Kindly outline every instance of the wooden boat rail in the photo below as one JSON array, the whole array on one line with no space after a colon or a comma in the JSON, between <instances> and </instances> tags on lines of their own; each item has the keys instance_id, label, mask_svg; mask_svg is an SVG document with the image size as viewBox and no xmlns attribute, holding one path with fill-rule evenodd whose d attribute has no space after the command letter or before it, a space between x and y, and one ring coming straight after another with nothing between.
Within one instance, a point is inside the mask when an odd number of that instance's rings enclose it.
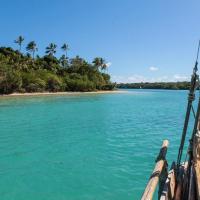
<instances>
[{"instance_id":1,"label":"wooden boat rail","mask_svg":"<svg viewBox=\"0 0 200 200\"><path fill-rule=\"evenodd\" d=\"M167 173L167 166L166 157L167 149L169 144L168 140L164 140L158 156L156 160L155 168L154 169L150 177L146 187L142 196L141 200L152 200L153 198L154 193L157 187L159 181L162 181L162 173Z\"/></svg>"}]
</instances>

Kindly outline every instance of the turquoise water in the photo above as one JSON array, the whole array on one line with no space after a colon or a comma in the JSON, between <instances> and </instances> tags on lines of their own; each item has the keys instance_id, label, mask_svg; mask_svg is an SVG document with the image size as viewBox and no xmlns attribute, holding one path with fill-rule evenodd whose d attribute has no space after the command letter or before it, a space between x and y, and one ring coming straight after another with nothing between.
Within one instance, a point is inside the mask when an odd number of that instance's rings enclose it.
<instances>
[{"instance_id":1,"label":"turquoise water","mask_svg":"<svg viewBox=\"0 0 200 200\"><path fill-rule=\"evenodd\" d=\"M24 97L0 98L0 196L1 200L122 200L139 199L154 165L154 161L163 139L169 138L170 142L170 147L168 153L168 159L171 161L177 154L187 98L187 91L137 90L129 90L129 93L111 94L88 94L69 96L31 97Z\"/></svg>"}]
</instances>

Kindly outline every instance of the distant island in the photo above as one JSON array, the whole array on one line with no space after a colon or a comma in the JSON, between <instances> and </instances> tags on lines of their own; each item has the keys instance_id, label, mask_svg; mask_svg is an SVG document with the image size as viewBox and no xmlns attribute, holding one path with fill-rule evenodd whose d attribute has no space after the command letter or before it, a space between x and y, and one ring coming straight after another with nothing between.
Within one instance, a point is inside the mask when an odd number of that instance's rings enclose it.
<instances>
[{"instance_id":1,"label":"distant island","mask_svg":"<svg viewBox=\"0 0 200 200\"><path fill-rule=\"evenodd\" d=\"M78 56L72 58L68 58L67 53L70 47L66 44L64 44L59 48L63 51L63 55L59 58L56 57L55 54L57 50L57 45L51 42L46 48L45 55L42 56L36 55L38 48L36 42L34 41L29 42L26 46L26 53L22 52L21 50L24 43L24 37L20 36L14 41L19 47L18 51L10 47L0 47L0 94L23 93L46 92L53 92L76 91L85 92L92 91L107 90L111 90L115 87L115 83L110 82L110 75L106 73L107 66L104 59L100 57L96 57L91 63L87 62L86 60Z\"/></svg>"},{"instance_id":2,"label":"distant island","mask_svg":"<svg viewBox=\"0 0 200 200\"><path fill-rule=\"evenodd\" d=\"M118 83L116 87L120 89L162 89L179 90L188 90L190 87L190 82L185 81L183 82L156 82L152 83L148 82L134 83Z\"/></svg>"}]
</instances>

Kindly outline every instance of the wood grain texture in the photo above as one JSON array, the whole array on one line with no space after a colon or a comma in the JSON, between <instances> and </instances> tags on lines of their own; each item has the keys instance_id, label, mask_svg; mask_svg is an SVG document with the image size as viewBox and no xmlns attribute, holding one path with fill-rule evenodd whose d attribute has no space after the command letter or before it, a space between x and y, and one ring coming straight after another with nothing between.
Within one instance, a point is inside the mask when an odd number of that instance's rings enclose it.
<instances>
[{"instance_id":1,"label":"wood grain texture","mask_svg":"<svg viewBox=\"0 0 200 200\"><path fill-rule=\"evenodd\" d=\"M165 166L166 161L165 160L166 155L168 146L169 144L168 140L164 140L158 156L156 160L156 164L154 169L149 179L148 183L142 196L141 200L152 200L153 196L157 186L159 180L160 174L161 176L162 171Z\"/></svg>"}]
</instances>

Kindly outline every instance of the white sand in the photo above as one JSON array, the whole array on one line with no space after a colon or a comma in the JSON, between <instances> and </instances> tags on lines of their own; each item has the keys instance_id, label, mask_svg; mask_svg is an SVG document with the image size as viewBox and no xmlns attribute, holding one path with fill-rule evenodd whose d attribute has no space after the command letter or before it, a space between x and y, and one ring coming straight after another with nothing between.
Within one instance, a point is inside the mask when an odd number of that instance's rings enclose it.
<instances>
[{"instance_id":1,"label":"white sand","mask_svg":"<svg viewBox=\"0 0 200 200\"><path fill-rule=\"evenodd\" d=\"M41 92L31 93L14 93L6 95L0 95L0 97L12 97L12 96L14 97L23 96L21 97L26 96L43 96L58 95L72 95L87 94L104 94L109 93L107 94L122 93L126 93L126 91L114 90L112 91L103 91L87 92L43 92L39 93Z\"/></svg>"}]
</instances>

